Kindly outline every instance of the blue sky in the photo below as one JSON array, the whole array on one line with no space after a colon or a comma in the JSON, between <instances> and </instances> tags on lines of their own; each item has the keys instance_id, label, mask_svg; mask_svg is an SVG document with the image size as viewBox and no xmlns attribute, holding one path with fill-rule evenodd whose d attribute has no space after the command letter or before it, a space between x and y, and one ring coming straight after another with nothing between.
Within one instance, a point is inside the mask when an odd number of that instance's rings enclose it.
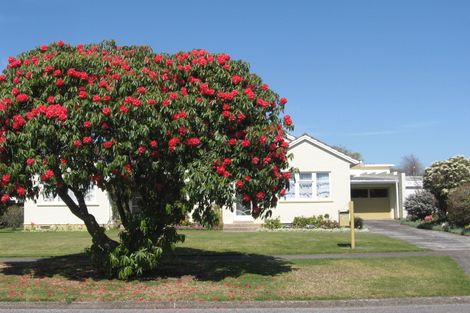
<instances>
[{"instance_id":1,"label":"blue sky","mask_svg":"<svg viewBox=\"0 0 470 313\"><path fill-rule=\"evenodd\" d=\"M227 52L234 58L247 60L251 65L252 70L261 76L271 88L289 99L286 112L293 116L296 127L294 134L299 135L306 132L329 144L338 144L362 153L366 162L398 164L402 156L413 153L426 164L458 154L470 155L470 4L467 0L359 1L307 1L211 1L207 0L191 1L78 1L17 0L2 2L0 9L0 67L4 68L7 57L42 44L61 39L71 44L96 42L106 39L115 39L120 44L148 44L156 51L172 52L202 47L213 52Z\"/></svg>"}]
</instances>

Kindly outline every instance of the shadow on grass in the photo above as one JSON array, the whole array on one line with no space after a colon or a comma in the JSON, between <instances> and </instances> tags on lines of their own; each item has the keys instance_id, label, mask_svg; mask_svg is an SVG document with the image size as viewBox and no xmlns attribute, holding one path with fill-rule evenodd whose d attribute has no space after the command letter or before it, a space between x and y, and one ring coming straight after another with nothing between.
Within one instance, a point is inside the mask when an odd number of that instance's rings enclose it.
<instances>
[{"instance_id":1,"label":"shadow on grass","mask_svg":"<svg viewBox=\"0 0 470 313\"><path fill-rule=\"evenodd\" d=\"M164 257L157 270L138 280L151 280L161 278L179 278L183 276L194 276L197 280L206 281L220 281L229 277L236 278L244 274L253 274L265 276L273 276L292 271L291 264L287 261L270 256L253 254L224 253L187 248L180 248L175 251L176 255ZM0 268L0 274L7 275L31 275L36 278L59 276L72 280L82 281L90 278L94 280L108 279L91 265L85 254L76 254L64 256L39 259L34 261L20 262L14 261L4 262L4 266Z\"/></svg>"}]
</instances>

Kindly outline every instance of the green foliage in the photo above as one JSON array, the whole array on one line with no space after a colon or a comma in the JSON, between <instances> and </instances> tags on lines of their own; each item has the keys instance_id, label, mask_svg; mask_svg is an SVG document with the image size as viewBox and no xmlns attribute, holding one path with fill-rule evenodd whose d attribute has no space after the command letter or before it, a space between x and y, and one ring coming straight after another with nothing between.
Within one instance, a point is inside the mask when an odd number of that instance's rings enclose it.
<instances>
[{"instance_id":1,"label":"green foliage","mask_svg":"<svg viewBox=\"0 0 470 313\"><path fill-rule=\"evenodd\" d=\"M448 202L448 219L450 223L457 226L462 227L470 226L470 183L466 183L456 188L450 192Z\"/></svg>"},{"instance_id":2,"label":"green foliage","mask_svg":"<svg viewBox=\"0 0 470 313\"><path fill-rule=\"evenodd\" d=\"M225 54L212 54L204 50L157 55L149 47L131 46L119 47L112 40L96 45L72 46L59 42L37 48L10 59L7 67L0 77L0 151L1 201L6 204L12 196L22 199L37 197L41 189L48 194L59 195L75 215L83 219L93 237L92 255L109 274L125 278L141 275L157 266L159 257L181 238L171 229L192 210L194 219L207 227L215 227L222 217L215 207L233 207L237 193L254 218L268 216L288 183L289 169L285 131L293 129L291 117L281 115L288 100L281 98L250 70L247 62L234 60ZM84 194L95 185L109 193L120 220L125 229L119 243L108 239L86 207ZM140 210L132 211L128 204L135 199ZM39 176L41 185L35 183Z\"/></svg>"},{"instance_id":3,"label":"green foliage","mask_svg":"<svg viewBox=\"0 0 470 313\"><path fill-rule=\"evenodd\" d=\"M408 214L408 219L414 221L419 220L423 220L426 216L430 216L435 214L438 210L436 206L436 200L432 193L428 191L424 190L408 196L404 203L404 207Z\"/></svg>"},{"instance_id":4,"label":"green foliage","mask_svg":"<svg viewBox=\"0 0 470 313\"><path fill-rule=\"evenodd\" d=\"M303 217L304 216L294 218L292 225L295 228L323 228L328 229L339 228L339 224L335 221L330 220L325 216L321 215L317 215L319 216Z\"/></svg>"},{"instance_id":5,"label":"green foliage","mask_svg":"<svg viewBox=\"0 0 470 313\"><path fill-rule=\"evenodd\" d=\"M0 228L9 228L16 229L22 227L24 219L24 210L22 206L14 205L7 207L4 211L2 215L0 215Z\"/></svg>"},{"instance_id":6,"label":"green foliage","mask_svg":"<svg viewBox=\"0 0 470 313\"><path fill-rule=\"evenodd\" d=\"M267 229L274 230L274 229L278 229L282 228L282 224L280 218L281 217L276 217L278 218L272 218L266 219L264 223L263 222L263 227Z\"/></svg>"},{"instance_id":7,"label":"green foliage","mask_svg":"<svg viewBox=\"0 0 470 313\"><path fill-rule=\"evenodd\" d=\"M463 156L455 156L447 160L435 162L428 168L426 168L423 180L423 186L435 196L437 200L441 215L445 215L447 208L447 201L449 193L451 190L466 182L470 182L470 159L466 158Z\"/></svg>"}]
</instances>

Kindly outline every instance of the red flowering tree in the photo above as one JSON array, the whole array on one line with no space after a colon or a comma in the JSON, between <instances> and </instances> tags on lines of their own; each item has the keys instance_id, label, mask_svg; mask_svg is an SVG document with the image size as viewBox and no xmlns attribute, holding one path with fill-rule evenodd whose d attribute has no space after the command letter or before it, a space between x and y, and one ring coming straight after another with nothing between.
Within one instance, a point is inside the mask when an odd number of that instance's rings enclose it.
<instances>
[{"instance_id":1,"label":"red flowering tree","mask_svg":"<svg viewBox=\"0 0 470 313\"><path fill-rule=\"evenodd\" d=\"M214 205L232 208L235 200L239 199L250 209L254 218L267 216L286 186L290 175L286 156L288 144L284 139L286 129L293 128L290 116L280 117L287 99L281 99L257 76L250 73L248 63L231 60L227 54L211 54L204 50L194 50L173 55L153 53L148 47L116 47L113 42L84 46L71 46L59 41L48 46L42 46L9 60L8 66L0 77L0 143L1 202L6 204L11 197L34 198L42 192L59 196L76 216L82 219L93 239L91 254L95 261L112 276L127 278L154 269L163 253L183 237L176 233L174 226L191 211L195 219L203 223L211 219ZM112 197L125 230L121 232L119 242L110 239L89 212L85 200L85 194L95 185L106 190ZM140 208L137 213L130 210L129 203L137 194Z\"/></svg>"}]
</instances>

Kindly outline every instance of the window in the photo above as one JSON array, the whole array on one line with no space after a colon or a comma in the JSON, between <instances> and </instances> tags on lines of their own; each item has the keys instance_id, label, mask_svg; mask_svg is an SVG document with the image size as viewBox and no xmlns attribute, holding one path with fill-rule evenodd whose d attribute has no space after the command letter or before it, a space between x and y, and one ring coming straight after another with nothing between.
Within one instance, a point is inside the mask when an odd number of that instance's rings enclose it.
<instances>
[{"instance_id":1,"label":"window","mask_svg":"<svg viewBox=\"0 0 470 313\"><path fill-rule=\"evenodd\" d=\"M302 171L299 175L299 198L312 198L313 196L313 186L312 173L302 173Z\"/></svg>"},{"instance_id":2,"label":"window","mask_svg":"<svg viewBox=\"0 0 470 313\"><path fill-rule=\"evenodd\" d=\"M316 188L317 186L317 197L320 198L329 198L330 196L330 190L329 173L317 173L316 178L317 176Z\"/></svg>"},{"instance_id":3,"label":"window","mask_svg":"<svg viewBox=\"0 0 470 313\"><path fill-rule=\"evenodd\" d=\"M388 196L388 189L384 188L375 188L373 189L352 189L351 192L351 197L354 198L387 198Z\"/></svg>"},{"instance_id":4,"label":"window","mask_svg":"<svg viewBox=\"0 0 470 313\"><path fill-rule=\"evenodd\" d=\"M370 198L387 198L388 196L388 190L386 189L370 189L369 194L370 192Z\"/></svg>"},{"instance_id":5,"label":"window","mask_svg":"<svg viewBox=\"0 0 470 313\"><path fill-rule=\"evenodd\" d=\"M354 198L368 198L368 189L352 189L351 192L351 197Z\"/></svg>"},{"instance_id":6,"label":"window","mask_svg":"<svg viewBox=\"0 0 470 313\"><path fill-rule=\"evenodd\" d=\"M330 173L326 172L301 172L294 175L294 179L289 180L289 187L285 196L284 199L317 199L321 198L323 199L330 198Z\"/></svg>"}]
</instances>

